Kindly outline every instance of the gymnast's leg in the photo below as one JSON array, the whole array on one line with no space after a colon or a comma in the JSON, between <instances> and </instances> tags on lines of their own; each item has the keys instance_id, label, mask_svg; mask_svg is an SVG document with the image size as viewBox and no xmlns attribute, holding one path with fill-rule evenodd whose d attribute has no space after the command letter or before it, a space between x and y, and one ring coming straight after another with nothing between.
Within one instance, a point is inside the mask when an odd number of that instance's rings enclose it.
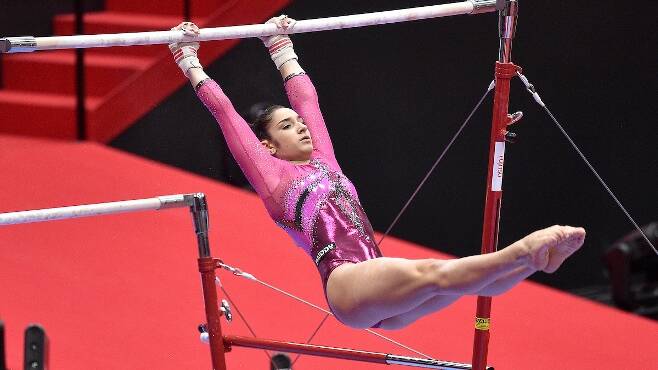
<instances>
[{"instance_id":1,"label":"gymnast's leg","mask_svg":"<svg viewBox=\"0 0 658 370\"><path fill-rule=\"evenodd\" d=\"M402 328L429 314L438 311L462 297L458 295L439 295L425 301L415 308L409 311L399 315L385 319L378 325L379 328L392 330ZM530 267L520 267L490 284L489 284L475 294L479 296L492 296L499 295L507 291L523 280L538 270Z\"/></svg>"},{"instance_id":2,"label":"gymnast's leg","mask_svg":"<svg viewBox=\"0 0 658 370\"><path fill-rule=\"evenodd\" d=\"M397 316L399 326L403 326L422 316L441 309L465 294L501 293L511 288L534 271L542 270L548 272L554 272L564 260L582 245L585 235L584 229L565 226L554 226L533 233L502 250L492 253L449 260L426 259L422 260L412 260L397 258L379 258L358 263L341 265L331 274L327 286L328 301L338 318L349 326L364 328L382 322L383 327L392 329L395 325L386 325L387 318L391 324ZM403 320L405 313L409 318Z\"/></svg>"}]
</instances>

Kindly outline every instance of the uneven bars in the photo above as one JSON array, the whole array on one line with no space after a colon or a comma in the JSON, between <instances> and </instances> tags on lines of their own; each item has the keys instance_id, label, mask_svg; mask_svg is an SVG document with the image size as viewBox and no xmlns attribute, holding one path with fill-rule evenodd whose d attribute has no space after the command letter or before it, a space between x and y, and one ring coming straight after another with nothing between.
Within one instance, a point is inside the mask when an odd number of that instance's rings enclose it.
<instances>
[{"instance_id":1,"label":"uneven bars","mask_svg":"<svg viewBox=\"0 0 658 370\"><path fill-rule=\"evenodd\" d=\"M7 225L66 219L93 216L148 210L155 210L191 206L194 198L195 194L180 194L176 195L159 196L152 198L83 205L44 209L4 213L0 213L0 225Z\"/></svg>"},{"instance_id":2,"label":"uneven bars","mask_svg":"<svg viewBox=\"0 0 658 370\"><path fill-rule=\"evenodd\" d=\"M185 36L179 31L161 31L130 33L87 35L40 37L28 36L0 38L0 53L30 52L40 50L143 45L165 44L184 41L205 41L246 38L272 35L279 33L275 24L261 24L208 28L201 29L199 35L195 37ZM467 14L476 14L496 11L496 0L468 0L462 2L370 13L298 21L284 33L291 34L360 27Z\"/></svg>"}]
</instances>

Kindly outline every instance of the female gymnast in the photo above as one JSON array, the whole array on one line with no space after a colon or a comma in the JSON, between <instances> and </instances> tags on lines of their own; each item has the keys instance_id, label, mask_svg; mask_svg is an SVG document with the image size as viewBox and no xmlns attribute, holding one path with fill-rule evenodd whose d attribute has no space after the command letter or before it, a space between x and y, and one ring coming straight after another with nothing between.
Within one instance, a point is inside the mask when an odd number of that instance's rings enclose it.
<instances>
[{"instance_id":1,"label":"female gymnast","mask_svg":"<svg viewBox=\"0 0 658 370\"><path fill-rule=\"evenodd\" d=\"M555 272L563 261L582 246L585 236L585 229L566 226L554 226L534 232L501 250L492 253L448 260L430 259L414 260L401 258L383 257L375 241L373 230L360 203L354 186L341 171L334 155L332 144L319 107L315 88L299 63L290 38L284 34L261 38L282 77L291 107L273 106L266 109L250 125L240 117L218 84L207 76L197 58L198 42L180 42L169 45L175 60L196 91L199 97L218 122L231 152L272 217L315 262L322 280L328 305L339 321L351 327L394 329L402 328L422 317L445 307L465 295L493 296L505 292L536 271ZM268 20L283 32L294 25L294 20L284 15ZM199 28L189 21L172 28L192 37L199 34Z\"/></svg>"}]
</instances>

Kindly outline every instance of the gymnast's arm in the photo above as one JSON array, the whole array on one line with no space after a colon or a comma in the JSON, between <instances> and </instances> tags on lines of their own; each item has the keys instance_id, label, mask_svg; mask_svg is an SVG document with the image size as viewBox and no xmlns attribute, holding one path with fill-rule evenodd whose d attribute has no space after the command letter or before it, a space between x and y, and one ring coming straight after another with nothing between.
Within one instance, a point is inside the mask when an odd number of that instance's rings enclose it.
<instances>
[{"instance_id":1,"label":"gymnast's arm","mask_svg":"<svg viewBox=\"0 0 658 370\"><path fill-rule=\"evenodd\" d=\"M184 42L170 45L175 60L196 91L199 98L214 116L218 123L230 150L250 183L262 199L267 199L278 184L279 178L279 171L283 161L278 160L263 146L244 119L237 113L229 99L217 83L205 73L196 56L200 44L193 42ZM188 23L184 23L172 29L179 29L191 34L198 30L195 25Z\"/></svg>"},{"instance_id":2,"label":"gymnast's arm","mask_svg":"<svg viewBox=\"0 0 658 370\"><path fill-rule=\"evenodd\" d=\"M313 142L314 149L339 170L335 157L332 143L320 109L316 90L310 79L299 64L299 59L293 48L292 40L286 35L277 35L261 38L267 48L274 63L281 74L292 109L300 115L309 129ZM283 30L294 27L295 20L283 15L269 20L268 23L276 23L277 27Z\"/></svg>"},{"instance_id":3,"label":"gymnast's arm","mask_svg":"<svg viewBox=\"0 0 658 370\"><path fill-rule=\"evenodd\" d=\"M210 80L211 78L207 75L203 69L204 68L194 68L189 70L187 75L186 76L190 82L190 83L195 90L196 92L201 87L202 83L206 80Z\"/></svg>"}]
</instances>

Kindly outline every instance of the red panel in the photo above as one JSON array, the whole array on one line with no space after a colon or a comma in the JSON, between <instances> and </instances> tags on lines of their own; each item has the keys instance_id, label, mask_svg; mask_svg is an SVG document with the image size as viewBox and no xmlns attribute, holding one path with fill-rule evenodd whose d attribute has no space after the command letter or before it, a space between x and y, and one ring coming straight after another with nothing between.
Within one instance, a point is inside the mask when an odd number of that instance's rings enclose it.
<instances>
[{"instance_id":1,"label":"red panel","mask_svg":"<svg viewBox=\"0 0 658 370\"><path fill-rule=\"evenodd\" d=\"M144 0L138 1L116 0L105 0L105 6L108 11L116 11L142 13L178 15L179 16L183 14L183 0L170 0L166 1L158 0ZM191 0L190 3L197 3L195 2L206 3L211 2L211 0Z\"/></svg>"},{"instance_id":2,"label":"red panel","mask_svg":"<svg viewBox=\"0 0 658 370\"><path fill-rule=\"evenodd\" d=\"M154 15L149 13L136 13L99 12L86 14L84 18L84 28L85 34L119 33L130 32L156 31L167 30L181 22L181 16ZM54 33L58 35L69 35L73 34L74 28L74 14L57 15L54 19Z\"/></svg>"},{"instance_id":3,"label":"red panel","mask_svg":"<svg viewBox=\"0 0 658 370\"><path fill-rule=\"evenodd\" d=\"M2 115L0 127L0 132L21 135L39 136L60 139L76 140L77 135L75 112L75 97L67 95L36 93L20 91L12 91L0 90L0 114ZM87 102L92 106L98 103L96 99L91 99Z\"/></svg>"},{"instance_id":4,"label":"red panel","mask_svg":"<svg viewBox=\"0 0 658 370\"><path fill-rule=\"evenodd\" d=\"M9 55L4 62L3 76L4 82L3 87L7 89L74 95L76 86L75 71L75 52L68 51L59 51ZM86 91L89 96L103 96L109 92L135 73L148 67L150 60L145 58L125 56L121 57L104 56L97 53L85 55L85 65Z\"/></svg>"},{"instance_id":5,"label":"red panel","mask_svg":"<svg viewBox=\"0 0 658 370\"><path fill-rule=\"evenodd\" d=\"M109 141L154 107L163 99L185 83L172 61L166 45L149 46L100 48L87 51L87 93L103 98L90 104L87 130L90 140ZM0 108L5 112L12 112L3 116L2 132L74 139L75 122L72 103L74 84L72 61L72 54L68 52L38 53L3 60L7 100L0 97ZM143 13L130 13L113 11L90 13L85 16L85 34L104 33L129 32L167 29L180 22L181 16L171 12L176 6L174 2L136 1L108 1L108 9L139 11ZM264 1L209 1L193 1L195 12L206 17L194 19L201 26L261 23L287 4L288 0ZM202 62L208 63L224 53L238 41L223 43L209 43L204 48ZM73 30L73 15L62 15L55 18L55 34L71 34ZM11 94L20 90L19 94L24 101L31 101L24 92L32 91L42 94L34 97L39 103L32 107L19 100L15 107L11 102L18 99ZM56 106L50 111L46 102L67 101L64 107ZM68 94L54 98L51 93ZM172 76L163 80L162 75Z\"/></svg>"},{"instance_id":6,"label":"red panel","mask_svg":"<svg viewBox=\"0 0 658 370\"><path fill-rule=\"evenodd\" d=\"M151 68L124 86L121 94L115 94L107 100L94 112L89 116L88 129L89 140L105 142L110 141L143 115L152 109L163 99L176 89L186 83L185 79L171 60L170 53L166 49L153 64ZM253 14L254 2L247 4L239 3L234 6L226 8L217 19L206 20L213 25L221 24L246 24L260 22L268 17L287 2L280 0L270 2L258 9L258 15ZM204 47L201 57L202 64L206 64L224 54L240 41L238 40L231 40L220 43L207 43ZM162 79L163 74L173 78ZM155 90L153 86L159 86Z\"/></svg>"},{"instance_id":7,"label":"red panel","mask_svg":"<svg viewBox=\"0 0 658 370\"><path fill-rule=\"evenodd\" d=\"M163 14L176 16L182 18L184 6L184 0L169 0L165 1L159 0L143 0L139 1L119 0L105 0L106 8L109 11L129 12L151 14ZM255 9L264 5L265 1L261 0L252 0L248 1L240 0L190 0L189 3L191 7L190 12L193 18L210 16L220 8L228 6L236 6L236 4L246 5L248 2ZM269 1L271 5L278 1Z\"/></svg>"}]
</instances>

